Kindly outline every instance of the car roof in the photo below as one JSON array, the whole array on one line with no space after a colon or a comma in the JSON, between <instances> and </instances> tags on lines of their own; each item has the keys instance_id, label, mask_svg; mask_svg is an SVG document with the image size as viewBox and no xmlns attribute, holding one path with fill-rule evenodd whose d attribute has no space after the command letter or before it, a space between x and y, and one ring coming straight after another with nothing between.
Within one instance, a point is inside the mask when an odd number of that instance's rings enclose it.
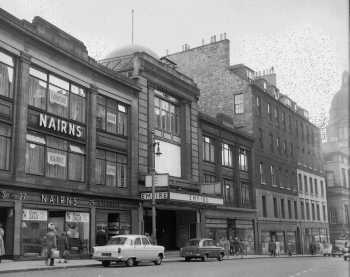
<instances>
[{"instance_id":1,"label":"car roof","mask_svg":"<svg viewBox=\"0 0 350 277\"><path fill-rule=\"evenodd\" d=\"M123 237L125 237L133 239L139 237L145 237L144 235L132 234L127 234L125 235L118 235L112 236L112 238Z\"/></svg>"}]
</instances>

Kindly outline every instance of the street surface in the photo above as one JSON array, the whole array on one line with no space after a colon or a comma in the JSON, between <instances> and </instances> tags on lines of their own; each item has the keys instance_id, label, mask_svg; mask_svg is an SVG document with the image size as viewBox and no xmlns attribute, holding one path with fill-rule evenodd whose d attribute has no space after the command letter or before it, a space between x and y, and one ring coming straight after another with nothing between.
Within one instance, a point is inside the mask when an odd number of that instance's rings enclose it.
<instances>
[{"instance_id":1,"label":"street surface","mask_svg":"<svg viewBox=\"0 0 350 277\"><path fill-rule=\"evenodd\" d=\"M220 262L213 260L206 262L195 261L189 262L172 262L164 263L160 266L156 266L152 264L142 264L138 266L130 268L123 265L114 265L108 268L100 266L92 267L51 270L36 271L5 274L0 274L1 277L46 277L50 276L61 277L114 277L118 276L122 277L146 277L150 276L154 277L158 276L205 277L213 276L218 277L230 277L234 276L245 277L252 277L256 276L261 277L304 277L308 276L313 277L349 277L349 268L350 262L345 262L342 258L319 257L315 257L295 258L291 257L289 258L268 258L233 260L227 260Z\"/></svg>"}]
</instances>

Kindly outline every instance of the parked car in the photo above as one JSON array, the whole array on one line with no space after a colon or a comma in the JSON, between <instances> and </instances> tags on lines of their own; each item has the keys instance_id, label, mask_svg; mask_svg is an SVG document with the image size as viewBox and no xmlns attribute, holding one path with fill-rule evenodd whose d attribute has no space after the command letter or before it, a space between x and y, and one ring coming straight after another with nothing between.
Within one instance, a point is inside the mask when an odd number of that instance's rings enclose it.
<instances>
[{"instance_id":1,"label":"parked car","mask_svg":"<svg viewBox=\"0 0 350 277\"><path fill-rule=\"evenodd\" d=\"M101 261L103 266L107 267L113 262L125 262L127 266L133 266L138 263L142 261L152 262L157 265L161 264L164 257L164 246L152 245L147 237L142 235L118 235L112 237L105 246L99 246L93 247L93 259Z\"/></svg>"},{"instance_id":2,"label":"parked car","mask_svg":"<svg viewBox=\"0 0 350 277\"><path fill-rule=\"evenodd\" d=\"M332 254L332 248L333 248L331 243L320 243L320 253L324 256L331 256Z\"/></svg>"},{"instance_id":3,"label":"parked car","mask_svg":"<svg viewBox=\"0 0 350 277\"><path fill-rule=\"evenodd\" d=\"M185 261L189 261L192 259L202 259L200 260L205 261L209 258L216 258L220 261L222 261L223 260L225 251L223 247L219 246L218 247L212 239L202 238L204 239L193 239L189 240L186 246L180 249L180 256L185 258Z\"/></svg>"},{"instance_id":4,"label":"parked car","mask_svg":"<svg viewBox=\"0 0 350 277\"><path fill-rule=\"evenodd\" d=\"M343 254L343 250L337 246L335 244L332 248L331 256L332 255L334 257L341 257Z\"/></svg>"},{"instance_id":5,"label":"parked car","mask_svg":"<svg viewBox=\"0 0 350 277\"><path fill-rule=\"evenodd\" d=\"M348 261L346 260L350 261L350 247L345 247L343 250L343 255L344 261Z\"/></svg>"}]
</instances>

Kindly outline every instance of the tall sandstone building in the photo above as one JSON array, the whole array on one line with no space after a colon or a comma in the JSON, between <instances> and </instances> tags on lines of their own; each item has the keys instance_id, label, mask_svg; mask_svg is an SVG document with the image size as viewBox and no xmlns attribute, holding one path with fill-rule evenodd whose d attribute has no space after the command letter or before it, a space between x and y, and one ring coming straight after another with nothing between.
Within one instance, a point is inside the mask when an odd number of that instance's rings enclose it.
<instances>
[{"instance_id":1,"label":"tall sandstone building","mask_svg":"<svg viewBox=\"0 0 350 277\"><path fill-rule=\"evenodd\" d=\"M320 242L328 240L328 230L327 207L324 175L320 150L320 130L308 120L308 112L300 107L287 96L280 93L276 83L276 75L273 68L259 73L242 64L230 65L230 43L223 35L221 40L217 42L213 36L210 43L194 48L185 47L182 52L169 55L166 57L177 65L178 70L191 77L197 83L201 93L199 101L200 110L212 116L220 112L232 117L235 128L246 132L255 138L253 150L253 178L252 189L254 201L254 206L257 210L256 238L258 251L267 254L269 241L274 239L278 241L282 253L290 250L296 253L307 253L312 241Z\"/></svg>"},{"instance_id":2,"label":"tall sandstone building","mask_svg":"<svg viewBox=\"0 0 350 277\"><path fill-rule=\"evenodd\" d=\"M350 159L349 146L350 146L349 133L349 74L344 72L341 87L332 100L327 129L327 140L323 145L323 152L326 164L327 195L328 199L330 231L331 241L342 239L350 239L350 220L349 216L350 194Z\"/></svg>"}]
</instances>

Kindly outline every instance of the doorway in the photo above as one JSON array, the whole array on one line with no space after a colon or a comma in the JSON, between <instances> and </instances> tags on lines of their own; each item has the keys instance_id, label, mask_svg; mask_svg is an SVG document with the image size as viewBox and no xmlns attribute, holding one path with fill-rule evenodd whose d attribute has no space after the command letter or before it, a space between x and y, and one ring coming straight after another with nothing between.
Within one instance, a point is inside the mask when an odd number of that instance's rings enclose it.
<instances>
[{"instance_id":1,"label":"doorway","mask_svg":"<svg viewBox=\"0 0 350 277\"><path fill-rule=\"evenodd\" d=\"M0 226L1 224L4 231L4 240L5 254L4 258L12 258L13 256L13 251L14 231L14 208L0 207Z\"/></svg>"}]
</instances>

